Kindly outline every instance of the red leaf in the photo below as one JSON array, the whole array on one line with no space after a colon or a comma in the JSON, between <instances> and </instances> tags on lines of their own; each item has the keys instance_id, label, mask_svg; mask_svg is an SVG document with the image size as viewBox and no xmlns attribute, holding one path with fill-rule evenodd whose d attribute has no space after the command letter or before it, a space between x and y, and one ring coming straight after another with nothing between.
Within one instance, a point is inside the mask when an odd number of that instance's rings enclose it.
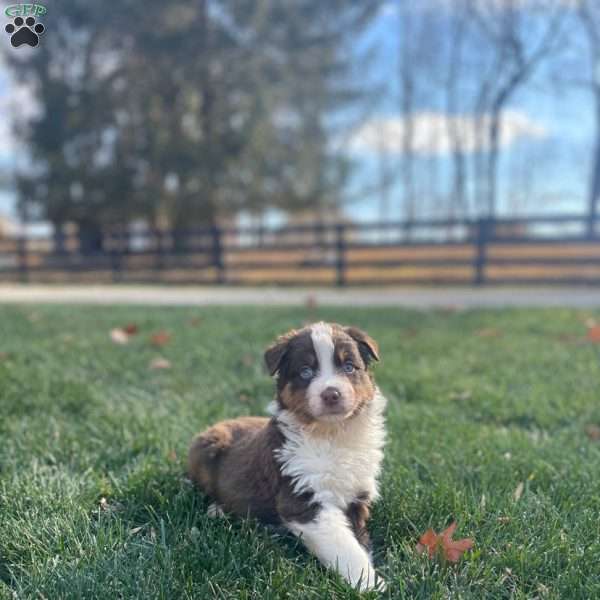
<instances>
[{"instance_id":1,"label":"red leaf","mask_svg":"<svg viewBox=\"0 0 600 600\"><path fill-rule=\"evenodd\" d=\"M426 549L428 550L429 558L433 558L437 549L438 537L433 529L428 529L421 537L417 546L417 551L422 554Z\"/></svg>"},{"instance_id":2,"label":"red leaf","mask_svg":"<svg viewBox=\"0 0 600 600\"><path fill-rule=\"evenodd\" d=\"M459 561L463 554L473 546L473 540L469 538L458 540L451 540L457 525L454 521L449 527L440 534L436 534L434 530L430 529L422 535L417 546L417 551L422 554L427 548L430 559L436 556L443 562L448 562L455 563Z\"/></svg>"},{"instance_id":3,"label":"red leaf","mask_svg":"<svg viewBox=\"0 0 600 600\"><path fill-rule=\"evenodd\" d=\"M150 337L150 342L153 346L160 347L167 345L170 341L172 337L170 333L164 330L161 330Z\"/></svg>"},{"instance_id":4,"label":"red leaf","mask_svg":"<svg viewBox=\"0 0 600 600\"><path fill-rule=\"evenodd\" d=\"M595 325L590 327L589 326L587 333L587 340L594 343L600 343L600 325Z\"/></svg>"}]
</instances>

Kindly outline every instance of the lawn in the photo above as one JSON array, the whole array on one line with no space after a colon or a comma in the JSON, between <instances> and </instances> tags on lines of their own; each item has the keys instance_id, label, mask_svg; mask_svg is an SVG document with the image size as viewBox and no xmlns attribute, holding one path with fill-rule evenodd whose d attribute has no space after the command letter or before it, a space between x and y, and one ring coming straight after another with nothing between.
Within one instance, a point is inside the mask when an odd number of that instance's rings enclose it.
<instances>
[{"instance_id":1,"label":"lawn","mask_svg":"<svg viewBox=\"0 0 600 600\"><path fill-rule=\"evenodd\" d=\"M188 599L351 598L360 597L306 554L296 540L246 520L210 520L204 515L207 503L183 477L187 446L193 434L218 418L262 413L272 394L272 384L262 367L262 351L275 335L312 317L361 326L380 342L382 361L376 368L377 381L389 400L389 434L381 495L371 522L376 564L390 584L384 598L600 598L600 440L600 372L600 345L585 341L586 321L600 314L567 310L453 311L422 312L387 309L312 309L216 308L208 309L41 307L0 307L0 598L139 598ZM416 541L429 526L439 531L456 519L458 537L473 537L476 546L457 566L445 567L415 552ZM126 345L112 342L109 330L132 323L140 328ZM152 346L149 336L163 329L172 335L163 346ZM171 362L170 369L150 369L149 364L159 356Z\"/></svg>"}]
</instances>

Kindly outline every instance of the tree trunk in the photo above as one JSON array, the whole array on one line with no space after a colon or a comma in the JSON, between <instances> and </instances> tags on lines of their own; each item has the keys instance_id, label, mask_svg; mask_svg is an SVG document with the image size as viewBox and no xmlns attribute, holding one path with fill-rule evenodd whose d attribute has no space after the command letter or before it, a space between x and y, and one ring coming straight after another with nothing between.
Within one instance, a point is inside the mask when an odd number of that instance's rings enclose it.
<instances>
[{"instance_id":1,"label":"tree trunk","mask_svg":"<svg viewBox=\"0 0 600 600\"><path fill-rule=\"evenodd\" d=\"M489 139L490 143L486 180L487 203L487 216L491 218L495 216L497 208L497 177L498 167L500 124L500 112L494 110L491 116L490 133Z\"/></svg>"},{"instance_id":2,"label":"tree trunk","mask_svg":"<svg viewBox=\"0 0 600 600\"><path fill-rule=\"evenodd\" d=\"M595 137L596 137L589 194L588 222L587 231L589 237L594 237L596 230L596 219L598 216L598 206L600 202L600 86L594 89L595 101Z\"/></svg>"},{"instance_id":3,"label":"tree trunk","mask_svg":"<svg viewBox=\"0 0 600 600\"><path fill-rule=\"evenodd\" d=\"M88 255L103 253L104 248L104 238L102 228L100 224L94 221L89 220L85 220L78 223L78 227L79 249L81 254Z\"/></svg>"}]
</instances>

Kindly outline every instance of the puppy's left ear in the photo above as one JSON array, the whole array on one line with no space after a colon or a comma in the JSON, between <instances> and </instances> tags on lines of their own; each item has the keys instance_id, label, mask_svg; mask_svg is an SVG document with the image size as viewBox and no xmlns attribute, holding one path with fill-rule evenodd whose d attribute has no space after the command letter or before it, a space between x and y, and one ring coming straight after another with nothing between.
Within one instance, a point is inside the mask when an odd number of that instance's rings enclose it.
<instances>
[{"instance_id":1,"label":"puppy's left ear","mask_svg":"<svg viewBox=\"0 0 600 600\"><path fill-rule=\"evenodd\" d=\"M363 331L355 327L346 327L344 330L347 334L357 342L361 355L367 366L372 360L379 361L379 351L378 344L367 334Z\"/></svg>"},{"instance_id":2,"label":"puppy's left ear","mask_svg":"<svg viewBox=\"0 0 600 600\"><path fill-rule=\"evenodd\" d=\"M290 342L297 333L294 329L289 332L279 337L265 352L264 357L268 371L271 376L275 375L279 370L284 359Z\"/></svg>"}]
</instances>

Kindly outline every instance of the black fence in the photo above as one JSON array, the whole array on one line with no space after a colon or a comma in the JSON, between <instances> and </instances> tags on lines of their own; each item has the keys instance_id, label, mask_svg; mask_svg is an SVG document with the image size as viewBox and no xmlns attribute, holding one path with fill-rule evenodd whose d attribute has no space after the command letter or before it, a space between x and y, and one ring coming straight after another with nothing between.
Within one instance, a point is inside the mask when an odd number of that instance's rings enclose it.
<instances>
[{"instance_id":1,"label":"black fence","mask_svg":"<svg viewBox=\"0 0 600 600\"><path fill-rule=\"evenodd\" d=\"M600 239L598 223L580 215L536 216L507 219L438 219L377 223L317 223L276 227L217 227L172 231L145 230L109 231L97 235L91 244L82 232L68 231L0 239L0 281L43 282L122 282L232 284L319 284L323 285L440 284L480 285L509 283L546 284L600 284Z\"/></svg>"}]
</instances>

